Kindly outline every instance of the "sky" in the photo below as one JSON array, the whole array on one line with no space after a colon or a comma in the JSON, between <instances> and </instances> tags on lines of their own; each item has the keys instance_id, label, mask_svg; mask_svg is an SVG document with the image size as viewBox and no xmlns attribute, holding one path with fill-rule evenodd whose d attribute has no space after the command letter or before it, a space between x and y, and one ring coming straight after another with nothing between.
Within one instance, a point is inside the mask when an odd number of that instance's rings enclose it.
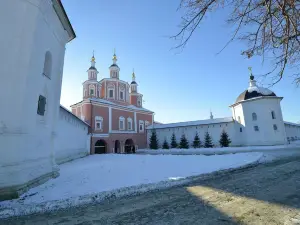
<instances>
[{"instance_id":1,"label":"sky","mask_svg":"<svg viewBox=\"0 0 300 225\"><path fill-rule=\"evenodd\" d=\"M231 26L225 23L225 19L228 12L221 11L208 15L182 51L173 48L180 43L170 37L178 32L182 13L177 10L180 0L154 0L150 1L142 0L87 0L83 1L63 0L63 4L77 36L74 40L67 44L65 59L61 99L61 104L67 107L82 100L82 84L87 78L87 70L90 66L90 60L94 49L95 52L96 66L99 72L98 80L109 77L109 67L112 62L112 57L115 47L120 69L120 79L130 82L134 68L139 92L143 94L143 107L155 111L155 120L164 123L208 119L211 110L215 118L232 116L229 106L234 103L239 94L249 86L249 76L248 67L252 66L254 75L261 74L271 68L268 62L262 63L260 58L245 59L240 53L247 47L245 43L237 41L232 43L219 54L218 53L230 39L233 31ZM300 122L300 88L293 84L292 71L287 71L286 76L281 82L270 88L279 96L284 97L281 103L284 120L292 122ZM261 85L266 87L269 82L262 80L258 75L257 80Z\"/></svg>"}]
</instances>

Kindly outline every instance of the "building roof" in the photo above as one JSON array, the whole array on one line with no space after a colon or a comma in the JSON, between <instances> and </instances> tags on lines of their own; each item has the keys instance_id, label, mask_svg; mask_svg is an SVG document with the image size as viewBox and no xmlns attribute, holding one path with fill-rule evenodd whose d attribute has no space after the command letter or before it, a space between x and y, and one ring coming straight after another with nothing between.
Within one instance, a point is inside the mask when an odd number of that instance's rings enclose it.
<instances>
[{"instance_id":1,"label":"building roof","mask_svg":"<svg viewBox=\"0 0 300 225\"><path fill-rule=\"evenodd\" d=\"M270 90L266 88L260 87L254 86L256 87L250 87L239 95L235 102L236 103L246 100L258 97L267 96L275 96L276 98L276 94Z\"/></svg>"},{"instance_id":2,"label":"building roof","mask_svg":"<svg viewBox=\"0 0 300 225\"><path fill-rule=\"evenodd\" d=\"M81 122L88 126L91 126L89 124L82 120L74 114L69 110L63 106L61 104L60 107L61 108L70 114L75 118Z\"/></svg>"},{"instance_id":3,"label":"building roof","mask_svg":"<svg viewBox=\"0 0 300 225\"><path fill-rule=\"evenodd\" d=\"M71 24L66 12L62 3L61 0L52 0L53 4L53 7L57 15L58 16L61 23L64 28L68 33L69 34L69 38L68 42L69 42L75 38L76 38L76 35L74 30Z\"/></svg>"},{"instance_id":4,"label":"building roof","mask_svg":"<svg viewBox=\"0 0 300 225\"><path fill-rule=\"evenodd\" d=\"M132 81L131 84L137 84L136 81Z\"/></svg>"},{"instance_id":5,"label":"building roof","mask_svg":"<svg viewBox=\"0 0 300 225\"><path fill-rule=\"evenodd\" d=\"M93 66L92 65L89 69L89 70L93 69L94 70L98 70Z\"/></svg>"},{"instance_id":6,"label":"building roof","mask_svg":"<svg viewBox=\"0 0 300 225\"><path fill-rule=\"evenodd\" d=\"M183 127L190 126L205 125L223 123L227 123L232 122L234 121L232 117L226 117L224 118L220 118L203 120L191 121L174 123L164 124L156 124L148 126L147 129L161 129L166 128Z\"/></svg>"},{"instance_id":7,"label":"building roof","mask_svg":"<svg viewBox=\"0 0 300 225\"><path fill-rule=\"evenodd\" d=\"M295 126L299 126L300 128L300 124L296 123L295 123L284 121L285 124Z\"/></svg>"},{"instance_id":8,"label":"building roof","mask_svg":"<svg viewBox=\"0 0 300 225\"><path fill-rule=\"evenodd\" d=\"M145 108L141 107L137 107L133 105L121 105L107 100L98 98L89 98L89 100L96 102L102 103L104 104L118 106L118 107L130 109L139 111L143 111L151 113L153 113L153 112Z\"/></svg>"}]
</instances>

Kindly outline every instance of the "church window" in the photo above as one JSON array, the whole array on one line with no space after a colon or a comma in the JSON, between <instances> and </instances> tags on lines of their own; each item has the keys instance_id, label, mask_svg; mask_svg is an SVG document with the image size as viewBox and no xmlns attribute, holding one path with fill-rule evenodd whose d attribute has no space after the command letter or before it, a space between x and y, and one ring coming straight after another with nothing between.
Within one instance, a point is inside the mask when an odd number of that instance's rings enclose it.
<instances>
[{"instance_id":1,"label":"church window","mask_svg":"<svg viewBox=\"0 0 300 225\"><path fill-rule=\"evenodd\" d=\"M127 123L128 129L127 127L128 130L132 130L132 119L130 118L127 119Z\"/></svg>"},{"instance_id":2,"label":"church window","mask_svg":"<svg viewBox=\"0 0 300 225\"><path fill-rule=\"evenodd\" d=\"M120 91L120 99L123 100L124 100L124 91Z\"/></svg>"},{"instance_id":3,"label":"church window","mask_svg":"<svg viewBox=\"0 0 300 225\"><path fill-rule=\"evenodd\" d=\"M50 52L48 50L45 55L44 66L43 71L43 75L49 78L51 78L52 62L52 56Z\"/></svg>"},{"instance_id":4,"label":"church window","mask_svg":"<svg viewBox=\"0 0 300 225\"><path fill-rule=\"evenodd\" d=\"M272 119L276 119L275 112L273 110L271 113Z\"/></svg>"},{"instance_id":5,"label":"church window","mask_svg":"<svg viewBox=\"0 0 300 225\"><path fill-rule=\"evenodd\" d=\"M140 119L139 124L139 130L140 132L144 132L144 121L141 121Z\"/></svg>"},{"instance_id":6,"label":"church window","mask_svg":"<svg viewBox=\"0 0 300 225\"><path fill-rule=\"evenodd\" d=\"M115 90L111 89L109 91L109 98L114 98L114 91Z\"/></svg>"},{"instance_id":7,"label":"church window","mask_svg":"<svg viewBox=\"0 0 300 225\"><path fill-rule=\"evenodd\" d=\"M238 118L238 122L241 123L241 119L239 115Z\"/></svg>"},{"instance_id":8,"label":"church window","mask_svg":"<svg viewBox=\"0 0 300 225\"><path fill-rule=\"evenodd\" d=\"M99 116L96 116L95 119L95 130L102 130L103 128L103 118Z\"/></svg>"},{"instance_id":9,"label":"church window","mask_svg":"<svg viewBox=\"0 0 300 225\"><path fill-rule=\"evenodd\" d=\"M125 118L124 117L120 117L119 120L119 130L124 130L125 128Z\"/></svg>"},{"instance_id":10,"label":"church window","mask_svg":"<svg viewBox=\"0 0 300 225\"><path fill-rule=\"evenodd\" d=\"M240 128L240 132L242 132L242 128Z\"/></svg>"},{"instance_id":11,"label":"church window","mask_svg":"<svg viewBox=\"0 0 300 225\"><path fill-rule=\"evenodd\" d=\"M38 104L37 114L43 116L44 116L45 113L46 99L44 96L40 95L39 97Z\"/></svg>"},{"instance_id":12,"label":"church window","mask_svg":"<svg viewBox=\"0 0 300 225\"><path fill-rule=\"evenodd\" d=\"M254 126L254 130L257 131L259 131L259 127L258 126Z\"/></svg>"},{"instance_id":13,"label":"church window","mask_svg":"<svg viewBox=\"0 0 300 225\"><path fill-rule=\"evenodd\" d=\"M145 121L145 127L146 127L150 124L149 121Z\"/></svg>"},{"instance_id":14,"label":"church window","mask_svg":"<svg viewBox=\"0 0 300 225\"><path fill-rule=\"evenodd\" d=\"M94 89L91 89L90 91L90 95L94 95Z\"/></svg>"},{"instance_id":15,"label":"church window","mask_svg":"<svg viewBox=\"0 0 300 225\"><path fill-rule=\"evenodd\" d=\"M256 113L252 113L252 120L255 121L257 120L257 114Z\"/></svg>"},{"instance_id":16,"label":"church window","mask_svg":"<svg viewBox=\"0 0 300 225\"><path fill-rule=\"evenodd\" d=\"M275 131L279 129L278 128L276 124L275 125L274 123L273 128Z\"/></svg>"}]
</instances>

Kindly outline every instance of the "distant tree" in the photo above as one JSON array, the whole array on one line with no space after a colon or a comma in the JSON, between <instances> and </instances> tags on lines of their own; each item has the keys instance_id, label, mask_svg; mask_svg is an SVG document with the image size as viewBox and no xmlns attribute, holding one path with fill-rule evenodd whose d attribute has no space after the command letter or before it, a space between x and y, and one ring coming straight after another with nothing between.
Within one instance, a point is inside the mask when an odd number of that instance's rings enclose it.
<instances>
[{"instance_id":1,"label":"distant tree","mask_svg":"<svg viewBox=\"0 0 300 225\"><path fill-rule=\"evenodd\" d=\"M189 144L185 136L185 134L182 135L179 145L179 148L184 149L188 149L189 148Z\"/></svg>"},{"instance_id":2,"label":"distant tree","mask_svg":"<svg viewBox=\"0 0 300 225\"><path fill-rule=\"evenodd\" d=\"M212 148L213 146L212 140L208 132L205 133L205 139L204 137L205 141L204 146L206 148Z\"/></svg>"},{"instance_id":3,"label":"distant tree","mask_svg":"<svg viewBox=\"0 0 300 225\"><path fill-rule=\"evenodd\" d=\"M152 130L152 133L150 139L150 143L149 145L150 149L158 149L158 141L157 137L156 132L155 130Z\"/></svg>"},{"instance_id":4,"label":"distant tree","mask_svg":"<svg viewBox=\"0 0 300 225\"><path fill-rule=\"evenodd\" d=\"M223 147L228 147L230 145L231 141L229 138L229 137L226 131L223 130L221 134L219 142L222 148Z\"/></svg>"},{"instance_id":5,"label":"distant tree","mask_svg":"<svg viewBox=\"0 0 300 225\"><path fill-rule=\"evenodd\" d=\"M162 148L165 149L169 149L169 145L166 139L165 139L163 143L163 144Z\"/></svg>"},{"instance_id":6,"label":"distant tree","mask_svg":"<svg viewBox=\"0 0 300 225\"><path fill-rule=\"evenodd\" d=\"M196 132L192 146L194 148L200 148L202 145L202 143L199 137L197 132Z\"/></svg>"},{"instance_id":7,"label":"distant tree","mask_svg":"<svg viewBox=\"0 0 300 225\"><path fill-rule=\"evenodd\" d=\"M177 148L178 146L176 139L176 137L174 133L173 132L171 139L171 148Z\"/></svg>"}]
</instances>

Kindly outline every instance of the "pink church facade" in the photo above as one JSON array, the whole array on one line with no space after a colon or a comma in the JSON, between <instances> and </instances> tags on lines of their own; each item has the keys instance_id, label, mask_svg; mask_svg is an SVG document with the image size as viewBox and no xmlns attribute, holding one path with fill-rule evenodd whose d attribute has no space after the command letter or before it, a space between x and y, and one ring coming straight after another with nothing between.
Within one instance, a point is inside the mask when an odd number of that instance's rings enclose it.
<instances>
[{"instance_id":1,"label":"pink church facade","mask_svg":"<svg viewBox=\"0 0 300 225\"><path fill-rule=\"evenodd\" d=\"M132 81L129 85L129 83L119 79L119 75L120 69L117 64L117 58L114 53L113 60L113 64L109 67L110 77L97 81L97 76L98 72L95 66L95 59L93 55L91 62L91 66L88 70L88 79L83 84L83 100L71 106L73 115L74 114L89 124L90 124L91 142L91 154L104 153L128 153L133 152L138 148L143 148L147 147L147 142L146 127L153 124L153 112L147 109L143 108L143 95L138 92L138 85L135 79L135 73L132 74Z\"/></svg>"}]
</instances>

